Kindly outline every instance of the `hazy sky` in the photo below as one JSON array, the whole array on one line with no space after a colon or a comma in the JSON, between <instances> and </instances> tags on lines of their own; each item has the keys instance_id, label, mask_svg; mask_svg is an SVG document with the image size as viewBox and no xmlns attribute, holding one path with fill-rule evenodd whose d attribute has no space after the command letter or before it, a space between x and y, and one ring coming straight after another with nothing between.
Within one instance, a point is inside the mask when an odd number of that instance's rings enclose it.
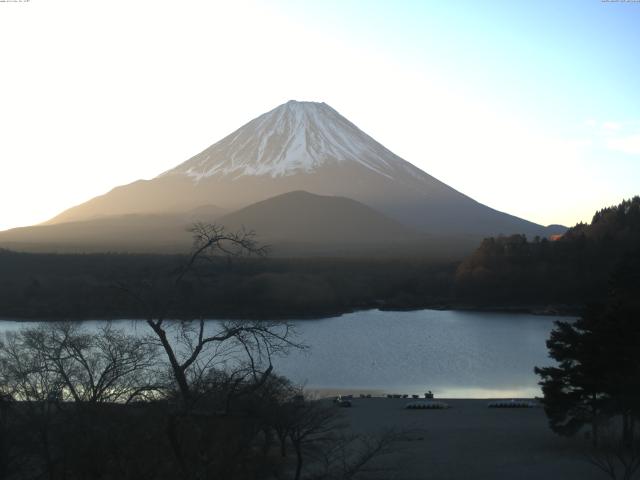
<instances>
[{"instance_id":1,"label":"hazy sky","mask_svg":"<svg viewBox=\"0 0 640 480\"><path fill-rule=\"evenodd\" d=\"M0 229L43 221L73 205L140 178L151 178L183 161L265 111L290 99L325 101L394 152L448 184L487 205L543 224L588 221L594 210L640 192L640 3L588 1L341 1L55 0L25 0L21 3L0 2Z\"/></svg>"}]
</instances>

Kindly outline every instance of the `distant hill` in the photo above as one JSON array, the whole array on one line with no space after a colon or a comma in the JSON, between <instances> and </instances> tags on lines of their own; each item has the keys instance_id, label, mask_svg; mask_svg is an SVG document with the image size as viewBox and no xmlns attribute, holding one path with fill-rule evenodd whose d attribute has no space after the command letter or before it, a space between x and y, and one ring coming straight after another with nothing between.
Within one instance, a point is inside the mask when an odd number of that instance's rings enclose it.
<instances>
[{"instance_id":1,"label":"distant hill","mask_svg":"<svg viewBox=\"0 0 640 480\"><path fill-rule=\"evenodd\" d=\"M188 216L176 215L131 214L49 225L42 225L12 229L0 233L0 247L17 251L32 252L83 253L94 252L167 253L187 252L192 243L192 237L186 228L193 222Z\"/></svg>"},{"instance_id":2,"label":"distant hill","mask_svg":"<svg viewBox=\"0 0 640 480\"><path fill-rule=\"evenodd\" d=\"M218 222L231 230L238 230L244 228L257 232L258 238L270 244L283 245L335 246L348 245L365 248L376 245L386 245L416 243L423 240L426 236L391 219L363 204L344 197L321 196L302 191L287 193L256 203L220 218Z\"/></svg>"},{"instance_id":3,"label":"distant hill","mask_svg":"<svg viewBox=\"0 0 640 480\"><path fill-rule=\"evenodd\" d=\"M449 258L460 257L480 240L473 237L453 241L444 237L430 236L405 226L365 205L347 198L316 195L300 191L280 195L251 205L237 211L223 215L218 207L203 206L183 214L136 214L111 216L82 221L19 228L0 233L0 247L22 251L40 252L53 251L69 253L80 252L181 253L189 251L193 238L187 230L196 221L215 222L224 226L228 231L253 230L261 244L268 244L272 255L279 256L319 255L324 256L365 256L379 254L386 256L428 255Z\"/></svg>"},{"instance_id":4,"label":"distant hill","mask_svg":"<svg viewBox=\"0 0 640 480\"><path fill-rule=\"evenodd\" d=\"M225 210L213 205L203 205L182 213L164 214L136 214L105 216L79 221L14 228L0 233L0 247L18 251L35 252L84 253L93 252L167 253L184 253L192 246L192 236L187 230L195 221L214 222L224 214Z\"/></svg>"},{"instance_id":5,"label":"distant hill","mask_svg":"<svg viewBox=\"0 0 640 480\"><path fill-rule=\"evenodd\" d=\"M182 292L189 297L175 305L175 318L204 314L210 317L296 317L331 314L366 308L510 308L534 310L551 305L559 311L573 312L587 303L606 298L612 272L617 271L636 280L618 279L618 285L636 285L627 295L640 299L637 276L640 259L640 196L596 213L590 225L577 225L556 241L539 238L530 241L521 235L494 237L475 242L476 251L462 262L442 261L443 253L459 247L458 239L423 235L403 226L370 208L348 199L292 192L219 217L231 226L262 229L259 239L272 244L275 254L266 258L218 258L206 263L198 279ZM172 283L162 282L186 259L185 255L130 255L116 254L68 255L17 253L2 250L3 234L0 238L0 318L136 318L141 314L133 302L114 286L121 282L146 285L150 280L159 288L171 288ZM82 243L123 242L124 238L101 237L121 228L140 233L139 245L159 244L166 227L176 224L176 216L129 215L18 230L22 240L29 238L70 241L83 234ZM375 243L367 247L362 238L372 241L396 242L391 254L379 254ZM281 238L302 241L304 255L289 255L297 250ZM416 258L413 241L417 238L423 254ZM190 237L181 227L177 229L186 245ZM308 253L317 248L318 256L310 259ZM358 255L331 255L351 251ZM144 236L147 231L157 231L158 235ZM424 252L439 252L435 259Z\"/></svg>"}]
</instances>

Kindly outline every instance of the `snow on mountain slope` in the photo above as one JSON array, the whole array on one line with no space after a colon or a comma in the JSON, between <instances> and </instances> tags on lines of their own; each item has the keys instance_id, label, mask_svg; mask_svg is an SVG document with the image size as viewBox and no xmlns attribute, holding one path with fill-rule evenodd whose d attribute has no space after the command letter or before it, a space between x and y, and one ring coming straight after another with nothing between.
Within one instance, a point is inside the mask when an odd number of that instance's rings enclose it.
<instances>
[{"instance_id":1,"label":"snow on mountain slope","mask_svg":"<svg viewBox=\"0 0 640 480\"><path fill-rule=\"evenodd\" d=\"M325 103L290 101L256 118L185 162L151 180L134 182L120 187L64 212L48 222L52 224L115 215L180 213L209 203L230 211L292 191L304 191L318 195L346 197L362 203L407 226L435 235L489 235L519 233L530 235L545 235L544 227L487 207L459 192L391 152Z\"/></svg>"},{"instance_id":2,"label":"snow on mountain slope","mask_svg":"<svg viewBox=\"0 0 640 480\"><path fill-rule=\"evenodd\" d=\"M397 168L407 168L406 162L378 143L325 103L290 101L255 119L181 165L161 175L184 174L196 180L217 175L229 176L236 178L247 175L278 177L302 173L312 173L325 164L349 162L355 162L379 174L391 179Z\"/></svg>"}]
</instances>

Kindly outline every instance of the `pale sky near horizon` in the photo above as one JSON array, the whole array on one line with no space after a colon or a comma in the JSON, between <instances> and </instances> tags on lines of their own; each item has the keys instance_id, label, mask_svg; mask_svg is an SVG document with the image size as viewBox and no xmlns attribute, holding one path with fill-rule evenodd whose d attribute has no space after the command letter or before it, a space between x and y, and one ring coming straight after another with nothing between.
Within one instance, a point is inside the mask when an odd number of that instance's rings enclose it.
<instances>
[{"instance_id":1,"label":"pale sky near horizon","mask_svg":"<svg viewBox=\"0 0 640 480\"><path fill-rule=\"evenodd\" d=\"M595 210L640 193L640 2L594 0L514 2L490 1L324 1L86 0L25 0L0 4L0 229L39 223L76 204L140 178L149 179L182 162L255 117L290 99L326 102L395 153L458 190L487 205L542 224L588 222Z\"/></svg>"}]
</instances>

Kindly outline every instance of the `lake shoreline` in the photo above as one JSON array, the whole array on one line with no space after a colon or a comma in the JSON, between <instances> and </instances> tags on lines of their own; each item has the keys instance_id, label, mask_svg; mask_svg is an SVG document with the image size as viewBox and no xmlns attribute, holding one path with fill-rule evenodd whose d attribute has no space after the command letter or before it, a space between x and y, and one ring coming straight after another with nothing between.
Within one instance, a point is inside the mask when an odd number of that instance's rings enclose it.
<instances>
[{"instance_id":1,"label":"lake shoreline","mask_svg":"<svg viewBox=\"0 0 640 480\"><path fill-rule=\"evenodd\" d=\"M292 350L273 358L273 364L278 374L290 379L293 383L313 390L340 389L342 394L360 394L359 390L377 390L363 394L423 396L430 390L439 398L530 398L541 394L532 367L548 364L546 343L554 321L563 321L563 317L540 316L518 313L495 313L433 309L389 312L377 309L363 311L311 321L295 319L289 323L294 340L307 348ZM145 321L122 318L114 320L113 326L135 335L151 333ZM0 330L10 332L39 325L37 320L31 322L23 320L0 322ZM87 320L77 325L90 331L98 330L106 324L104 320ZM219 332L221 320L205 320L205 334ZM181 322L167 320L166 327L170 333Z\"/></svg>"},{"instance_id":2,"label":"lake shoreline","mask_svg":"<svg viewBox=\"0 0 640 480\"><path fill-rule=\"evenodd\" d=\"M252 314L244 312L233 313L229 312L204 316L206 320L262 320L266 321L309 320L318 320L337 317L354 313L371 311L394 312L411 312L424 310L445 311L456 311L486 313L501 313L528 314L538 316L549 316L574 317L581 314L583 307L575 305L481 305L459 304L432 304L421 306L404 307L400 306L378 305L364 306L360 308L331 309L309 313L295 312L288 314L275 314L271 313L259 314ZM0 314L0 322L8 321L17 322L32 322L39 321L43 322L72 321L77 322L98 320L103 321L115 321L126 320L145 321L146 317L127 316L126 318L111 316L74 317L6 316ZM176 318L173 320L198 320L198 317L187 317L185 318Z\"/></svg>"},{"instance_id":3,"label":"lake shoreline","mask_svg":"<svg viewBox=\"0 0 640 480\"><path fill-rule=\"evenodd\" d=\"M551 431L543 408L489 408L485 399L436 399L448 404L448 409L405 409L407 399L370 398L364 399L357 398L352 401L352 407L340 409L351 435L374 435L389 431L406 432L402 441L398 442L395 452L378 460L375 465L386 470L382 475L371 478L389 478L389 472L393 472L393 478L408 480L423 478L441 478L451 480L465 480L469 478L483 478L496 480L554 478L566 480L588 480L601 478L601 472L587 462L590 445L580 434L570 438L558 436Z\"/></svg>"},{"instance_id":4,"label":"lake shoreline","mask_svg":"<svg viewBox=\"0 0 640 480\"><path fill-rule=\"evenodd\" d=\"M459 401L477 402L508 401L512 400L519 401L527 401L536 403L536 409L542 406L537 403L541 397L535 396L506 396L502 395L470 397L439 396L436 391L433 398L425 398L424 393L413 398L414 392L408 394L404 391L400 393L402 389L394 388L385 389L379 388L357 388L335 387L305 387L304 390L305 397L321 400L333 399L338 396L365 401L379 399L409 402L422 401L434 401L438 402Z\"/></svg>"}]
</instances>

